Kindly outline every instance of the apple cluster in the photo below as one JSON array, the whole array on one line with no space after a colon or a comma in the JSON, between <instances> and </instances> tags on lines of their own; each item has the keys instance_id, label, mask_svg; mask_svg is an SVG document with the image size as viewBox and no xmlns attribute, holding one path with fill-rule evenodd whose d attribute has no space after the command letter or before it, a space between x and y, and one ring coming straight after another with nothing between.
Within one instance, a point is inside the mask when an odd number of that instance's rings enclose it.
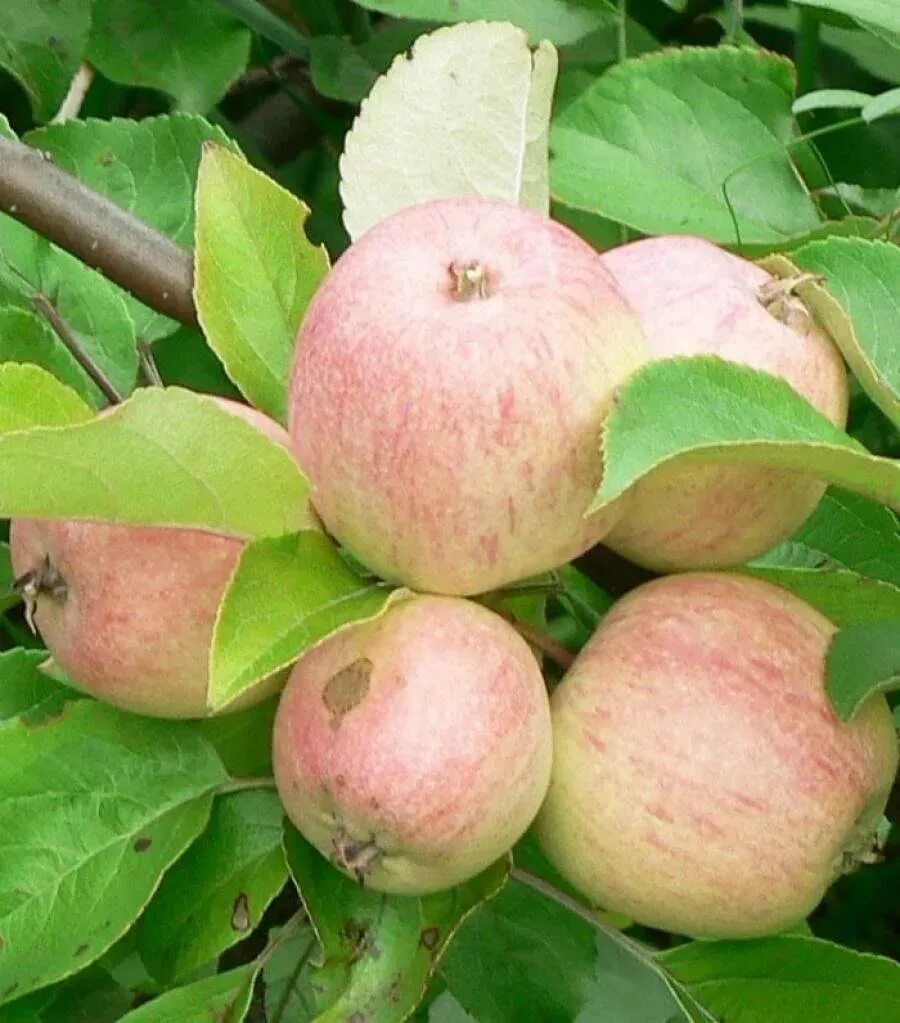
<instances>
[{"instance_id":1,"label":"apple cluster","mask_svg":"<svg viewBox=\"0 0 900 1023\"><path fill-rule=\"evenodd\" d=\"M533 823L549 860L592 904L653 926L695 936L743 937L776 932L804 919L836 876L869 858L897 767L897 742L886 698L874 695L849 725L836 719L825 692L825 658L835 625L790 592L731 570L787 538L814 509L825 487L818 479L768 468L703 460L657 470L613 503L589 512L603 474L602 430L625 380L652 359L709 354L777 375L836 425L846 422L848 377L836 348L794 293L760 268L699 238L665 237L637 241L601 255L560 223L507 203L466 196L406 208L370 230L341 257L317 293L301 326L291 381L288 432L255 410L218 399L293 453L311 485L310 528L325 528L360 564L400 587L380 617L341 628L306 653L290 672L264 679L227 710L235 710L283 688L273 738L275 781L287 814L308 840L345 872L377 890L416 895L459 885L508 851ZM12 523L11 548L20 589L56 663L83 690L135 713L174 717L205 715L209 652L217 610L244 541L200 531L79 521L21 520ZM616 603L548 698L539 656L511 623L488 607L506 587L557 568L601 542L659 576Z\"/></svg>"}]
</instances>

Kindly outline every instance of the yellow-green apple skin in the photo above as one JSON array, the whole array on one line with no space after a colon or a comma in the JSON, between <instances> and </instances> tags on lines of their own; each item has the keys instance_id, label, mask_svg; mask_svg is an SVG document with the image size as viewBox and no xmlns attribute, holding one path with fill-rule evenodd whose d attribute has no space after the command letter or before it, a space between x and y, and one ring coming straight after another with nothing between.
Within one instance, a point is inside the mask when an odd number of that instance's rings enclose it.
<instances>
[{"instance_id":1,"label":"yellow-green apple skin","mask_svg":"<svg viewBox=\"0 0 900 1023\"><path fill-rule=\"evenodd\" d=\"M13 568L18 578L48 570L60 584L54 592L37 593L33 619L52 657L73 684L98 699L143 715L172 718L195 718L208 716L207 695L210 648L219 604L247 541L196 529L56 519L18 519L11 523L10 543ZM279 445L290 447L286 430L259 411L226 399L216 398L220 407L243 418ZM284 685L285 672L260 681L223 710L230 712L260 701ZM315 515L307 509L308 526L316 527Z\"/></svg>"},{"instance_id":2,"label":"yellow-green apple skin","mask_svg":"<svg viewBox=\"0 0 900 1023\"><path fill-rule=\"evenodd\" d=\"M769 373L782 379L836 426L845 426L848 404L847 376L843 361L829 335L815 323L800 299L777 289L777 282L763 269L704 240L680 235L639 240L605 253L603 259L632 307L640 316L652 360L676 356L713 355ZM826 483L805 474L731 462L693 460L690 464L658 468L637 484L622 516L603 542L631 560L659 572L733 567L763 553L789 537L812 513L825 491ZM690 402L690 394L672 395L673 402Z\"/></svg>"},{"instance_id":3,"label":"yellow-green apple skin","mask_svg":"<svg viewBox=\"0 0 900 1023\"><path fill-rule=\"evenodd\" d=\"M867 858L897 770L897 738L885 697L870 697L849 725L836 718L825 691L825 657L835 626L805 602L769 583L733 574L687 573L658 579L632 591L607 615L552 696L554 763L549 793L537 821L540 840L551 862L594 904L653 927L699 937L746 938L779 932L806 918L838 875Z\"/></svg>"},{"instance_id":4,"label":"yellow-green apple skin","mask_svg":"<svg viewBox=\"0 0 900 1023\"><path fill-rule=\"evenodd\" d=\"M647 356L640 327L598 255L569 229L538 213L496 200L458 196L404 209L372 228L341 256L313 299L300 331L292 377L289 427L297 459L313 486L312 501L328 530L374 572L423 592L463 595L487 591L565 563L602 539L621 512L621 503L587 516L603 473L601 433L617 387Z\"/></svg>"},{"instance_id":5,"label":"yellow-green apple skin","mask_svg":"<svg viewBox=\"0 0 900 1023\"><path fill-rule=\"evenodd\" d=\"M549 704L542 676L530 647L506 620L480 605L459 598L427 596L409 599L391 606L380 618L339 631L304 655L294 669L279 706L274 729L273 757L278 791L292 822L323 855L373 889L411 895L437 891L462 883L504 855L530 825L546 793L552 756Z\"/></svg>"}]
</instances>

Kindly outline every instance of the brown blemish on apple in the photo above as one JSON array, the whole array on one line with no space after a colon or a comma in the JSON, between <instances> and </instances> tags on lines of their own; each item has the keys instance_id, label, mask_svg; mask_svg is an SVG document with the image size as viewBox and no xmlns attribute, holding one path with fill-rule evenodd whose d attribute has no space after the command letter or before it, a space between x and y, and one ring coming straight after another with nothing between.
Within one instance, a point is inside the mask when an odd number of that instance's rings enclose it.
<instances>
[{"instance_id":1,"label":"brown blemish on apple","mask_svg":"<svg viewBox=\"0 0 900 1023\"><path fill-rule=\"evenodd\" d=\"M367 694L374 665L370 658L359 658L339 671L325 684L322 694L322 699L332 718L332 728L337 729L345 715L359 704Z\"/></svg>"}]
</instances>

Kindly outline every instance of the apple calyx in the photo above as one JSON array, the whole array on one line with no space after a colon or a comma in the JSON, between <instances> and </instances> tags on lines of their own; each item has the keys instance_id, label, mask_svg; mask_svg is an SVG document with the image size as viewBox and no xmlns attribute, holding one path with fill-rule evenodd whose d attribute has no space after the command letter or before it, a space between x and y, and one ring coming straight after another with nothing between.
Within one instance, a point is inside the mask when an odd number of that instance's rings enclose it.
<instances>
[{"instance_id":1,"label":"apple calyx","mask_svg":"<svg viewBox=\"0 0 900 1023\"><path fill-rule=\"evenodd\" d=\"M26 621L32 633L36 633L34 618L38 597L42 595L47 595L61 602L65 600L68 594L67 582L51 562L49 556L45 556L40 568L30 570L19 576L13 583L13 588L23 600Z\"/></svg>"},{"instance_id":2,"label":"apple calyx","mask_svg":"<svg viewBox=\"0 0 900 1023\"><path fill-rule=\"evenodd\" d=\"M451 263L448 269L451 276L451 296L458 301L468 301L474 298L481 299L489 298L492 293L489 275L486 267L478 261L473 261L466 263Z\"/></svg>"},{"instance_id":3,"label":"apple calyx","mask_svg":"<svg viewBox=\"0 0 900 1023\"><path fill-rule=\"evenodd\" d=\"M333 861L337 867L353 875L360 884L365 884L366 877L383 858L385 852L372 840L360 841L353 838L345 829L341 828L333 838L332 842L333 850Z\"/></svg>"},{"instance_id":4,"label":"apple calyx","mask_svg":"<svg viewBox=\"0 0 900 1023\"><path fill-rule=\"evenodd\" d=\"M823 284L825 278L815 273L803 272L783 278L774 278L761 285L757 290L757 296L760 303L776 320L794 329L804 329L807 325L811 315L796 294L796 289L805 284L810 283Z\"/></svg>"},{"instance_id":5,"label":"apple calyx","mask_svg":"<svg viewBox=\"0 0 900 1023\"><path fill-rule=\"evenodd\" d=\"M833 868L833 875L835 879L845 874L849 874L854 872L864 865L870 865L882 862L884 858L883 852L885 836L878 827L864 826L860 827L851 835L842 851L836 859Z\"/></svg>"}]
</instances>

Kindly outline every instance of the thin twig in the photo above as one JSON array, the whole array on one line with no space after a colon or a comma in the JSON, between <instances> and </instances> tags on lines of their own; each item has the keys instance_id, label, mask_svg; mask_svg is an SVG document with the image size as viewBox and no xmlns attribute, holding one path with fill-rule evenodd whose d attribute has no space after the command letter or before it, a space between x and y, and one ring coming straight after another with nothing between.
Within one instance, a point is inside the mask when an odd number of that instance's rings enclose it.
<instances>
[{"instance_id":1,"label":"thin twig","mask_svg":"<svg viewBox=\"0 0 900 1023\"><path fill-rule=\"evenodd\" d=\"M69 89L58 111L51 120L50 124L58 124L78 117L83 103L94 76L94 69L88 62L83 62L70 83Z\"/></svg>"},{"instance_id":2,"label":"thin twig","mask_svg":"<svg viewBox=\"0 0 900 1023\"><path fill-rule=\"evenodd\" d=\"M197 324L192 295L192 254L156 231L104 196L92 190L58 167L44 154L16 140L0 137L0 212L7 213L96 269L155 310L186 324Z\"/></svg>"},{"instance_id":3,"label":"thin twig","mask_svg":"<svg viewBox=\"0 0 900 1023\"><path fill-rule=\"evenodd\" d=\"M151 386L162 387L164 383L154 358L151 345L139 337L137 340L137 347L140 371L145 381Z\"/></svg>"},{"instance_id":4,"label":"thin twig","mask_svg":"<svg viewBox=\"0 0 900 1023\"><path fill-rule=\"evenodd\" d=\"M31 300L34 307L48 322L60 340L110 403L117 404L123 400L123 396L112 382L84 347L75 333L63 319L54 305L44 294L33 294Z\"/></svg>"},{"instance_id":5,"label":"thin twig","mask_svg":"<svg viewBox=\"0 0 900 1023\"><path fill-rule=\"evenodd\" d=\"M511 614L494 608L499 613L510 622L513 626L528 643L540 650L564 670L568 670L574 662L576 655L544 633Z\"/></svg>"}]
</instances>

